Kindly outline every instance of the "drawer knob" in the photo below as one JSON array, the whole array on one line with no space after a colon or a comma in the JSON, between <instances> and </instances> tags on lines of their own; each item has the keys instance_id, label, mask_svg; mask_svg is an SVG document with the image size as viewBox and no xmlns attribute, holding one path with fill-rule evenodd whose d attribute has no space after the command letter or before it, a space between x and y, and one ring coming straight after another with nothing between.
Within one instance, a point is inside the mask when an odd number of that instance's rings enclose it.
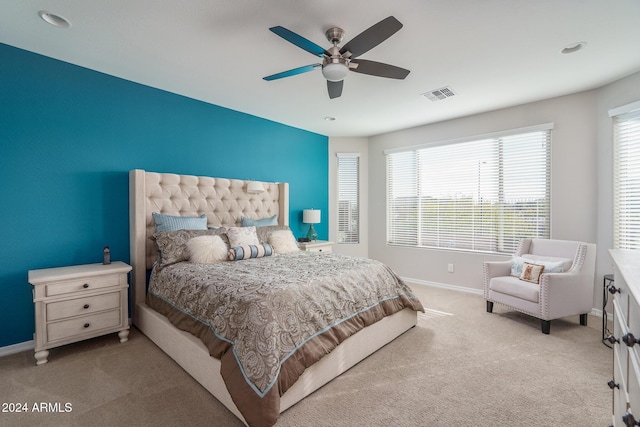
<instances>
[{"instance_id":1,"label":"drawer knob","mask_svg":"<svg viewBox=\"0 0 640 427\"><path fill-rule=\"evenodd\" d=\"M637 426L640 425L640 422L637 421L632 414L627 412L622 416L622 420L625 425L629 427Z\"/></svg>"},{"instance_id":2,"label":"drawer knob","mask_svg":"<svg viewBox=\"0 0 640 427\"><path fill-rule=\"evenodd\" d=\"M609 380L607 384L608 385L610 389L618 388L619 390L619 384L615 383L614 380Z\"/></svg>"},{"instance_id":3,"label":"drawer knob","mask_svg":"<svg viewBox=\"0 0 640 427\"><path fill-rule=\"evenodd\" d=\"M612 335L609 335L609 336L605 338L608 342L612 344L616 344L619 343L619 340Z\"/></svg>"},{"instance_id":4,"label":"drawer knob","mask_svg":"<svg viewBox=\"0 0 640 427\"><path fill-rule=\"evenodd\" d=\"M89 284L88 283L84 283L86 284L83 284L83 288L89 288Z\"/></svg>"},{"instance_id":5,"label":"drawer knob","mask_svg":"<svg viewBox=\"0 0 640 427\"><path fill-rule=\"evenodd\" d=\"M621 293L621 292L620 288L616 288L614 285L610 285L608 288L608 291L612 294Z\"/></svg>"},{"instance_id":6,"label":"drawer knob","mask_svg":"<svg viewBox=\"0 0 640 427\"><path fill-rule=\"evenodd\" d=\"M83 307L85 309L87 309L91 306L89 304L85 304Z\"/></svg>"},{"instance_id":7,"label":"drawer knob","mask_svg":"<svg viewBox=\"0 0 640 427\"><path fill-rule=\"evenodd\" d=\"M86 323L82 326L84 326L84 328L89 328L90 324L91 323Z\"/></svg>"},{"instance_id":8,"label":"drawer knob","mask_svg":"<svg viewBox=\"0 0 640 427\"><path fill-rule=\"evenodd\" d=\"M636 344L640 343L640 340L636 339L633 334L629 332L622 337L622 341L629 347L633 347Z\"/></svg>"}]
</instances>

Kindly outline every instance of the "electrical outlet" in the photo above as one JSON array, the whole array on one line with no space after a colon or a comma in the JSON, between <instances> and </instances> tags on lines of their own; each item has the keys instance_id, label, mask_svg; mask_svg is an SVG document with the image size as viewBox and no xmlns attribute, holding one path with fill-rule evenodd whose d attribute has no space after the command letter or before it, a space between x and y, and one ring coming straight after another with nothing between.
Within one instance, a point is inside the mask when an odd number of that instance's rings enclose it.
<instances>
[{"instance_id":1,"label":"electrical outlet","mask_svg":"<svg viewBox=\"0 0 640 427\"><path fill-rule=\"evenodd\" d=\"M448 263L448 271L449 273L453 273L454 271L454 264L450 263L449 265Z\"/></svg>"}]
</instances>

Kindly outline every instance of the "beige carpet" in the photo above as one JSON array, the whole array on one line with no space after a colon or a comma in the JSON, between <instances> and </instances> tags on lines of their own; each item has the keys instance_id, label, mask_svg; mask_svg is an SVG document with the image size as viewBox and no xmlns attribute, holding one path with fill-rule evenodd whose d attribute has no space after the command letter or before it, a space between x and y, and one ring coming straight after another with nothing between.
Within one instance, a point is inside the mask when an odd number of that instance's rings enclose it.
<instances>
[{"instance_id":1,"label":"beige carpet","mask_svg":"<svg viewBox=\"0 0 640 427\"><path fill-rule=\"evenodd\" d=\"M600 342L600 318L589 316L590 327L579 326L578 317L551 322L551 335L541 334L538 320L507 310L496 304L493 315L486 313L484 300L480 296L435 288L415 287L429 313L419 318L419 325L282 414L277 426L385 426L604 426L611 423L611 393L606 384L612 373L612 351ZM115 334L51 350L49 363L36 367L32 352L25 352L0 358L0 403L27 403L28 413L0 413L0 426L94 426L113 425L148 426L241 426L239 421L141 333L133 328L129 342L120 345ZM62 411L70 403L71 412L33 413L33 405L41 403Z\"/></svg>"}]
</instances>

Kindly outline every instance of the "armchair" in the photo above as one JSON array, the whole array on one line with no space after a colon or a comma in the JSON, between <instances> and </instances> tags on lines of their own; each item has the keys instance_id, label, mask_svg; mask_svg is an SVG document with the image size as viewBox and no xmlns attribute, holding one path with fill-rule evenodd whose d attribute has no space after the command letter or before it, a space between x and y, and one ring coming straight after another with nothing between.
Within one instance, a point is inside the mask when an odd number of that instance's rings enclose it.
<instances>
[{"instance_id":1,"label":"armchair","mask_svg":"<svg viewBox=\"0 0 640 427\"><path fill-rule=\"evenodd\" d=\"M523 239L511 261L484 263L484 296L486 300L486 311L492 313L494 303L499 303L521 312L541 319L541 329L544 334L550 334L550 320L580 314L580 325L587 325L587 315L593 308L596 248L595 244L571 241L543 239ZM545 267L539 277L539 283L536 283L535 265L544 265ZM533 277L529 273L534 272Z\"/></svg>"}]
</instances>

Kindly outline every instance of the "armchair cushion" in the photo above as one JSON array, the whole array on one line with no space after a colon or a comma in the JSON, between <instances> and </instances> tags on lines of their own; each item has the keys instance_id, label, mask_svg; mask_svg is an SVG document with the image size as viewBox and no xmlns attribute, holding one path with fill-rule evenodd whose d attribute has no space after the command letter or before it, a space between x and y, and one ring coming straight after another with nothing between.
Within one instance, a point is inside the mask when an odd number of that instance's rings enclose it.
<instances>
[{"instance_id":1,"label":"armchair cushion","mask_svg":"<svg viewBox=\"0 0 640 427\"><path fill-rule=\"evenodd\" d=\"M496 292L503 294L508 295L535 303L539 303L540 291L540 287L535 283L524 281L512 276L502 276L500 277L495 277L491 278L489 285L490 290Z\"/></svg>"}]
</instances>

